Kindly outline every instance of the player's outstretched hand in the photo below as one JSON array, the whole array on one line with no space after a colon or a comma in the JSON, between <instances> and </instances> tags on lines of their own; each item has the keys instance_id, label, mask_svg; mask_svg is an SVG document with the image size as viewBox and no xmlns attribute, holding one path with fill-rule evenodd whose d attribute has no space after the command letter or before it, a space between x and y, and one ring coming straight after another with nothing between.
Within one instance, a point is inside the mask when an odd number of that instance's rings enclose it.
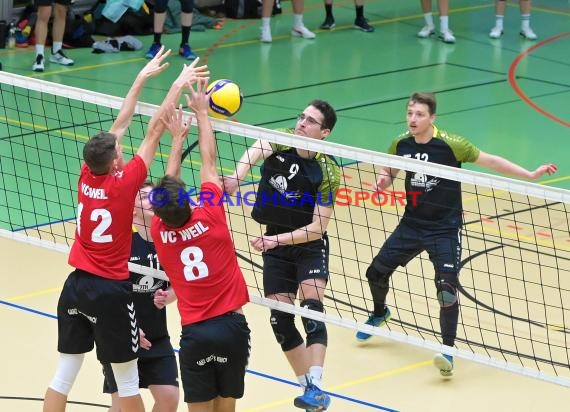
<instances>
[{"instance_id":1,"label":"player's outstretched hand","mask_svg":"<svg viewBox=\"0 0 570 412\"><path fill-rule=\"evenodd\" d=\"M196 89L190 84L188 84L189 90L190 90L191 98L187 95L185 95L186 101L188 106L196 113L207 114L209 103L209 94L206 92L209 79L207 76L203 78L199 78L196 83Z\"/></svg>"},{"instance_id":2,"label":"player's outstretched hand","mask_svg":"<svg viewBox=\"0 0 570 412\"><path fill-rule=\"evenodd\" d=\"M194 84L198 79L202 78L206 78L209 76L208 65L197 66L199 60L199 56L189 65L184 65L182 70L178 77L175 81L174 84L179 87L184 87L188 85Z\"/></svg>"},{"instance_id":3,"label":"player's outstretched hand","mask_svg":"<svg viewBox=\"0 0 570 412\"><path fill-rule=\"evenodd\" d=\"M233 174L229 176L224 176L222 179L222 186L225 192L231 195L232 195L236 192L239 187L239 185L240 181L238 179L235 174Z\"/></svg>"},{"instance_id":4,"label":"player's outstretched hand","mask_svg":"<svg viewBox=\"0 0 570 412\"><path fill-rule=\"evenodd\" d=\"M166 305L167 303L168 291L162 290L163 289L159 289L155 291L154 296L154 305L159 309L163 309Z\"/></svg>"},{"instance_id":5,"label":"player's outstretched hand","mask_svg":"<svg viewBox=\"0 0 570 412\"><path fill-rule=\"evenodd\" d=\"M157 75L166 69L169 65L169 63L164 61L170 54L172 50L169 49L165 51L165 47L162 46L154 58L149 61L143 68L139 74L139 75L144 77L146 79Z\"/></svg>"},{"instance_id":6,"label":"player's outstretched hand","mask_svg":"<svg viewBox=\"0 0 570 412\"><path fill-rule=\"evenodd\" d=\"M544 164L539 167L534 171L532 173L531 179L537 179L541 177L546 174L550 175L555 174L558 168L555 164Z\"/></svg>"},{"instance_id":7,"label":"player's outstretched hand","mask_svg":"<svg viewBox=\"0 0 570 412\"><path fill-rule=\"evenodd\" d=\"M187 118L186 120L182 109L182 105L179 105L178 110L175 109L174 105L169 106L171 107L166 108L164 115L160 119L164 124L166 128L172 136L173 140L177 139L182 140L186 139L190 128L190 124Z\"/></svg>"}]
</instances>

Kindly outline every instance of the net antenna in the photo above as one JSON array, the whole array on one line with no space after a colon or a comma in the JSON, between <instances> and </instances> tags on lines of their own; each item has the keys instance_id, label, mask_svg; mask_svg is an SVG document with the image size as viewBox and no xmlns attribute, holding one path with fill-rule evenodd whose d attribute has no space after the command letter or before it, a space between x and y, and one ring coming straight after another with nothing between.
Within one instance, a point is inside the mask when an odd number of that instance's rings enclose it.
<instances>
[{"instance_id":1,"label":"net antenna","mask_svg":"<svg viewBox=\"0 0 570 412\"><path fill-rule=\"evenodd\" d=\"M262 285L262 261L259 253L250 248L249 238L263 234L263 228L251 219L251 203L254 199L259 173L257 167L252 169L238 196L230 197L226 206L228 222L253 303L364 332L418 347L448 354L515 373L570 387L570 226L569 221L570 191L375 152L324 141L318 141L236 122L212 120L217 139L221 175L230 174L246 149L258 138L269 142L333 155L341 166L341 186L328 229L330 244L330 277L325 294L325 314L265 298ZM68 254L74 236L78 174L82 161L82 148L89 136L110 127L122 103L121 98L12 74L0 71L0 236ZM460 276L461 309L456 348L441 345L439 329L439 308L433 282L433 266L424 253L393 274L388 299L393 318L385 327L375 328L362 323L373 307L365 275L366 268L400 220L404 207L400 194L404 190L401 178L378 198L372 196L372 185L381 169L386 166L433 177L461 181L464 213L462 268ZM139 103L129 131L123 139L126 156L135 152L144 135L149 117L157 109L156 105ZM182 176L190 189L198 185L200 160L191 135L183 162ZM161 143L149 176L156 181L164 172L169 150L169 139ZM130 264L130 270L166 279L164 272Z\"/></svg>"}]
</instances>

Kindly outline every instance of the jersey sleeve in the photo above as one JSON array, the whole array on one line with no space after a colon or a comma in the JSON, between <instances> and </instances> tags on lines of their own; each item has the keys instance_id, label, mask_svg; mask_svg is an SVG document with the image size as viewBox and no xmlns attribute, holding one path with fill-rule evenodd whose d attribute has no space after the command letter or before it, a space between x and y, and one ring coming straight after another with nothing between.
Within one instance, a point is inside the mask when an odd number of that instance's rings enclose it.
<instances>
[{"instance_id":1,"label":"jersey sleeve","mask_svg":"<svg viewBox=\"0 0 570 412\"><path fill-rule=\"evenodd\" d=\"M397 147L399 142L403 139L409 136L409 133L407 132L400 135L394 139L393 140L388 148L387 154L396 155L397 153Z\"/></svg>"},{"instance_id":2,"label":"jersey sleeve","mask_svg":"<svg viewBox=\"0 0 570 412\"><path fill-rule=\"evenodd\" d=\"M269 142L270 145L274 152L281 151L285 151L289 149L291 147L275 143ZM288 128L280 128L275 130L277 131L292 134L294 134L294 129Z\"/></svg>"},{"instance_id":3,"label":"jersey sleeve","mask_svg":"<svg viewBox=\"0 0 570 412\"><path fill-rule=\"evenodd\" d=\"M328 205L330 201L330 207L333 207L340 184L340 168L335 161L328 156L323 155L326 160L321 166L323 173L323 180L318 190L321 195L322 204Z\"/></svg>"},{"instance_id":4,"label":"jersey sleeve","mask_svg":"<svg viewBox=\"0 0 570 412\"><path fill-rule=\"evenodd\" d=\"M222 191L221 187L216 184L212 182L206 182L201 185L200 189L199 200L200 207L207 211L209 213L214 213L219 215L223 215L225 220L224 202L229 202L228 197L230 196L225 192Z\"/></svg>"},{"instance_id":5,"label":"jersey sleeve","mask_svg":"<svg viewBox=\"0 0 570 412\"><path fill-rule=\"evenodd\" d=\"M118 186L122 189L120 190L131 191L133 198L146 179L148 171L144 162L141 156L135 155L123 168L117 179L121 181Z\"/></svg>"},{"instance_id":6,"label":"jersey sleeve","mask_svg":"<svg viewBox=\"0 0 570 412\"><path fill-rule=\"evenodd\" d=\"M476 162L478 158L480 153L480 149L465 138L461 136L457 135L449 135L448 133L446 141L451 148L456 158L460 162Z\"/></svg>"}]
</instances>

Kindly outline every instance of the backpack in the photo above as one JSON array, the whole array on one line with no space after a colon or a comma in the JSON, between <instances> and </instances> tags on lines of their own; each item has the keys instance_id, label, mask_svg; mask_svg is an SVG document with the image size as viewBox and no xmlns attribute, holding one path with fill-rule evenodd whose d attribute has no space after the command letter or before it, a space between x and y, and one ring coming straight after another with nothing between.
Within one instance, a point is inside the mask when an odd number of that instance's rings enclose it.
<instances>
[{"instance_id":1,"label":"backpack","mask_svg":"<svg viewBox=\"0 0 570 412\"><path fill-rule=\"evenodd\" d=\"M95 27L93 22L88 15L80 15L70 12L67 16L64 34L64 44L68 47L80 48L85 47L91 47L95 40L91 36L94 32Z\"/></svg>"}]
</instances>

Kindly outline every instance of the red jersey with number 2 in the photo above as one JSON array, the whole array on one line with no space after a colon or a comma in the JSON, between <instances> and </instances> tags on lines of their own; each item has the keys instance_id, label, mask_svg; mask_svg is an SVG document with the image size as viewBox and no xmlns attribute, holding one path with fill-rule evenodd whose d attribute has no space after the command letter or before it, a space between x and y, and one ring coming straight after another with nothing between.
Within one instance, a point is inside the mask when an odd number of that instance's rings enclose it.
<instances>
[{"instance_id":1,"label":"red jersey with number 2","mask_svg":"<svg viewBox=\"0 0 570 412\"><path fill-rule=\"evenodd\" d=\"M166 273L177 296L177 302L183 326L212 318L240 308L249 301L249 297L246 284L237 260L227 223L223 205L221 187L211 182L204 182L201 187L201 192L208 200L194 209L188 222L180 228L172 228L166 225L155 214L151 226L151 232L159 260Z\"/></svg>"},{"instance_id":2,"label":"red jersey with number 2","mask_svg":"<svg viewBox=\"0 0 570 412\"><path fill-rule=\"evenodd\" d=\"M125 280L129 278L128 263L130 255L131 245L133 213L135 198L141 185L145 181L147 174L147 168L142 158L135 154L132 160L125 165L122 170L113 174L99 175L94 175L85 163L82 167L78 185L78 198L77 225L74 243L71 250L68 262L71 266L101 277L118 280Z\"/></svg>"}]
</instances>

